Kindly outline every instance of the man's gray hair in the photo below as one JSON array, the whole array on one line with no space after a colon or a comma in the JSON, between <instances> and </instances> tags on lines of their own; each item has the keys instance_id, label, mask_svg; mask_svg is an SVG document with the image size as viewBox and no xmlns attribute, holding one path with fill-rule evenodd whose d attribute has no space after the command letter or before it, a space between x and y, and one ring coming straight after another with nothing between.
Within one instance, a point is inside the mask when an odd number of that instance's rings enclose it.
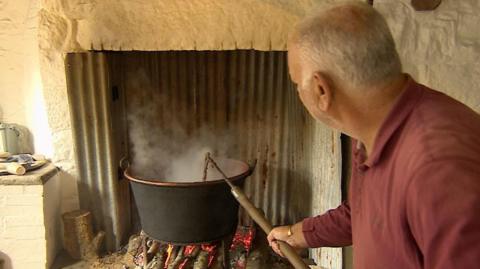
<instances>
[{"instance_id":1,"label":"man's gray hair","mask_svg":"<svg viewBox=\"0 0 480 269\"><path fill-rule=\"evenodd\" d=\"M311 72L320 71L327 73L335 81L346 83L351 86L366 86L385 81L394 77L402 72L401 63L391 33L385 20L381 14L366 3L357 2L345 2L341 4L335 4L319 10L297 24L292 40L294 44L300 48L302 58L311 63Z\"/></svg>"}]
</instances>

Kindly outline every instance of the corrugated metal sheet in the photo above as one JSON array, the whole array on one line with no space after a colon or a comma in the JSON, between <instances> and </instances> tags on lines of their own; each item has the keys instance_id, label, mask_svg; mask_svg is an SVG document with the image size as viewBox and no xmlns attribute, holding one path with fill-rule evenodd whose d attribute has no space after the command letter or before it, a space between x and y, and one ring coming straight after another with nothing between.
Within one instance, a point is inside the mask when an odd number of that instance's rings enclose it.
<instances>
[{"instance_id":1,"label":"corrugated metal sheet","mask_svg":"<svg viewBox=\"0 0 480 269\"><path fill-rule=\"evenodd\" d=\"M219 150L227 149L229 156L245 160L257 159L257 167L253 176L247 181L245 189L256 205L262 208L274 224L288 223L310 213L311 184L308 175L308 164L305 160L305 151L307 147L305 137L311 136L312 130L306 127L311 123L304 110L288 77L286 57L286 52L239 51L216 51L134 52L109 55L109 62L116 63L110 66L112 73L122 73L112 83L124 91L127 115L135 114L138 109L152 102L156 103L152 113L143 117L144 123L150 133L155 136L153 125L162 126L162 130L172 130L180 126L192 137L198 135L200 130L208 129L211 133L219 133L220 140L227 139L229 143L222 145L223 141L217 141Z\"/></svg>"},{"instance_id":2,"label":"corrugated metal sheet","mask_svg":"<svg viewBox=\"0 0 480 269\"><path fill-rule=\"evenodd\" d=\"M70 107L75 151L77 159L79 199L81 208L92 212L96 229L106 231L107 249L118 248L126 235L128 227L124 217L128 210L119 198L121 191L118 183L117 160L115 152L115 140L112 135L112 108L108 70L105 55L101 53L78 53L67 55L65 64L69 102Z\"/></svg>"},{"instance_id":3,"label":"corrugated metal sheet","mask_svg":"<svg viewBox=\"0 0 480 269\"><path fill-rule=\"evenodd\" d=\"M128 183L124 180L117 182L118 173L115 167L120 156L132 155L132 145L128 138L139 128L156 143L169 144L174 140L195 138L205 131L218 135L214 143L219 151L225 151L233 158L248 160L258 159L255 172L246 182L245 189L256 205L262 209L273 224L291 223L304 217L320 213L340 201L340 171L338 135L313 121L303 107L288 77L286 52L264 52L249 50L229 51L114 52L67 55L67 71L69 94L79 166L82 207L92 209L100 227L110 232L107 236L114 244L124 239L130 218ZM133 123L128 118L140 108L148 107L152 110ZM171 140L156 139L159 129L167 132ZM182 136L176 138L174 130L180 128L186 130ZM317 258L322 255L319 250L312 255ZM248 224L249 220L243 214L242 221ZM105 71L105 60L109 67Z\"/></svg>"}]
</instances>

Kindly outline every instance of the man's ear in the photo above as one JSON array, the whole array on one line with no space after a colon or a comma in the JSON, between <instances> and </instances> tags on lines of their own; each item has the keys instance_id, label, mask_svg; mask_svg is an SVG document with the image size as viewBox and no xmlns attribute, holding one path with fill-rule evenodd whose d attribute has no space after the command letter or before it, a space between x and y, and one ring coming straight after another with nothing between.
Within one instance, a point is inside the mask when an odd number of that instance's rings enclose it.
<instances>
[{"instance_id":1,"label":"man's ear","mask_svg":"<svg viewBox=\"0 0 480 269\"><path fill-rule=\"evenodd\" d=\"M330 106L332 102L333 94L332 84L328 78L324 73L320 72L314 72L313 77L313 86L312 84L313 89L312 89L315 96L315 100L317 100L317 104L319 109L324 112L327 111Z\"/></svg>"}]
</instances>

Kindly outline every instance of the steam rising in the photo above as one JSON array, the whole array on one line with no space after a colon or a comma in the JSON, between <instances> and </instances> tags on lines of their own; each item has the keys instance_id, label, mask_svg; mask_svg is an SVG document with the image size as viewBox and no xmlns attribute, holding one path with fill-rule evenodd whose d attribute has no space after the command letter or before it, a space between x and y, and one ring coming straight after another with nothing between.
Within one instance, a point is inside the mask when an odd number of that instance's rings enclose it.
<instances>
[{"instance_id":1,"label":"steam rising","mask_svg":"<svg viewBox=\"0 0 480 269\"><path fill-rule=\"evenodd\" d=\"M206 152L212 152L212 157L219 160L227 156L226 149L231 148L231 140L228 135L224 133L213 132L207 127L188 131L185 127L187 121L194 121L194 115L187 120L176 114L184 115L188 113L176 113L179 109L172 100L172 96L167 96L158 89L153 87L143 71L139 71L127 79L127 89L130 93L128 95L127 112L128 132L131 152L130 157L132 164L132 174L136 177L148 179L158 179L164 181L187 182L202 181ZM242 173L242 169L220 161L219 165L229 177ZM208 171L208 179L218 179L222 177L211 167Z\"/></svg>"}]
</instances>

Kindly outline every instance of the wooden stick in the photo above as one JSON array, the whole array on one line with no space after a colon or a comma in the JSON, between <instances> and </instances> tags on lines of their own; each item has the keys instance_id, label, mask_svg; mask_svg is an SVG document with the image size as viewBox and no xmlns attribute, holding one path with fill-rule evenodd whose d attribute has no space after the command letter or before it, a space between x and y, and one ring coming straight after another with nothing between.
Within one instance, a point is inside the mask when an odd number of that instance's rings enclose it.
<instances>
[{"instance_id":1,"label":"wooden stick","mask_svg":"<svg viewBox=\"0 0 480 269\"><path fill-rule=\"evenodd\" d=\"M155 253L159 250L160 244L158 241L153 240L152 244L150 245L148 250L147 253L150 254Z\"/></svg>"},{"instance_id":2,"label":"wooden stick","mask_svg":"<svg viewBox=\"0 0 480 269\"><path fill-rule=\"evenodd\" d=\"M210 159L210 152L207 152L205 157L205 161L203 173L203 182L205 182L207 180L208 166Z\"/></svg>"},{"instance_id":3,"label":"wooden stick","mask_svg":"<svg viewBox=\"0 0 480 269\"><path fill-rule=\"evenodd\" d=\"M178 251L176 256L172 263L169 264L167 268L170 269L174 269L183 261L184 255L184 246L182 246Z\"/></svg>"},{"instance_id":4,"label":"wooden stick","mask_svg":"<svg viewBox=\"0 0 480 269\"><path fill-rule=\"evenodd\" d=\"M231 188L232 194L253 220L261 227L264 232L268 235L273 228L270 223L259 209L255 207L242 190L238 187L232 184L228 178L218 166L210 156L210 161L214 166L222 175L227 183ZM304 262L298 254L288 243L278 240L277 240L280 250L289 261L293 265L295 269L307 269L309 268Z\"/></svg>"},{"instance_id":5,"label":"wooden stick","mask_svg":"<svg viewBox=\"0 0 480 269\"><path fill-rule=\"evenodd\" d=\"M142 268L145 269L147 268L148 262L147 245L147 238L146 234L144 234L142 240L143 255L143 259Z\"/></svg>"},{"instance_id":6,"label":"wooden stick","mask_svg":"<svg viewBox=\"0 0 480 269\"><path fill-rule=\"evenodd\" d=\"M196 259L193 266L193 269L204 269L208 267L208 258L209 254L207 251L201 250Z\"/></svg>"},{"instance_id":7,"label":"wooden stick","mask_svg":"<svg viewBox=\"0 0 480 269\"><path fill-rule=\"evenodd\" d=\"M208 155L208 158L209 160L220 173L224 178L224 179L229 186L233 188L234 187L236 186L234 185L233 185L226 175L219 167L215 161L209 156L211 155Z\"/></svg>"}]
</instances>

